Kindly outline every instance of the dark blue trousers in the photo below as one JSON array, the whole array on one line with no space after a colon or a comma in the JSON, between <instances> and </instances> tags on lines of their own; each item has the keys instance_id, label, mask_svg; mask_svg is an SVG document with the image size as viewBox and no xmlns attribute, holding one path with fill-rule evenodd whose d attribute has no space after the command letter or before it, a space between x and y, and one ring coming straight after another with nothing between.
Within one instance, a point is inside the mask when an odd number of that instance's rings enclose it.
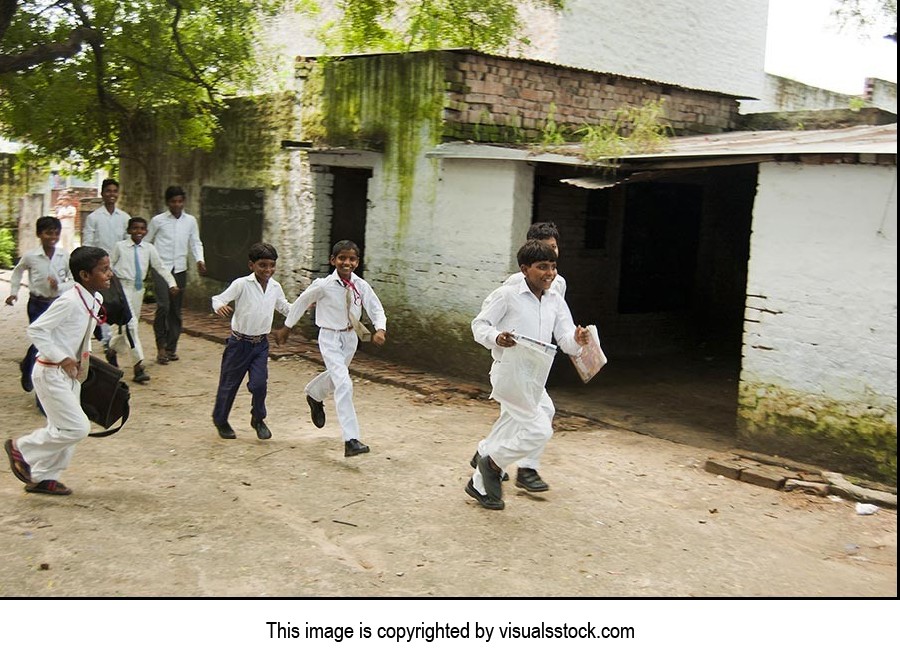
<instances>
[{"instance_id":1,"label":"dark blue trousers","mask_svg":"<svg viewBox=\"0 0 900 659\"><path fill-rule=\"evenodd\" d=\"M33 322L45 312L54 300L38 299L30 296L27 305L27 312L29 324ZM21 363L20 367L23 373L31 373L34 365L37 353L37 349L34 345L30 345Z\"/></svg>"},{"instance_id":2,"label":"dark blue trousers","mask_svg":"<svg viewBox=\"0 0 900 659\"><path fill-rule=\"evenodd\" d=\"M257 343L239 339L232 335L227 339L221 362L220 377L213 413L213 420L217 425L227 423L237 392L245 375L249 375L247 387L251 395L251 415L260 421L267 416L265 404L267 389L269 343L267 338Z\"/></svg>"}]
</instances>

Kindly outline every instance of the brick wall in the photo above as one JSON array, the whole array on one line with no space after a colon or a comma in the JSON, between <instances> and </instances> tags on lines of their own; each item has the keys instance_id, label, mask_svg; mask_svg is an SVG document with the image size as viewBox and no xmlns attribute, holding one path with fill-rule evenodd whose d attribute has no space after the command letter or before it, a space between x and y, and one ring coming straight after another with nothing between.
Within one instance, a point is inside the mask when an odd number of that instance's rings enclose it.
<instances>
[{"instance_id":1,"label":"brick wall","mask_svg":"<svg viewBox=\"0 0 900 659\"><path fill-rule=\"evenodd\" d=\"M449 52L446 56L447 101L444 115L446 140L465 139L492 142L538 142L552 108L554 122L575 131L586 124L598 124L610 120L618 109L626 106L639 107L649 101L665 100L663 116L677 134L719 133L734 128L738 104L734 97L609 74L566 68L555 65L496 57L477 53Z\"/></svg>"}]
</instances>

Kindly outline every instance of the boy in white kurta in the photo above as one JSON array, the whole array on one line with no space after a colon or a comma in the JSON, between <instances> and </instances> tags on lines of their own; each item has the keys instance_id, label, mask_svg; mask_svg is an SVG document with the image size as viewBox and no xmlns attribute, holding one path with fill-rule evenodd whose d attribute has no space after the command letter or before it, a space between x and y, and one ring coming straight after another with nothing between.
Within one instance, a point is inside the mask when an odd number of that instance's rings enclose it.
<instances>
[{"instance_id":1,"label":"boy in white kurta","mask_svg":"<svg viewBox=\"0 0 900 659\"><path fill-rule=\"evenodd\" d=\"M328 276L314 281L293 303L283 328L275 332L276 341L280 344L285 341L291 329L312 304L316 304L316 323L320 329L317 341L327 370L313 379L305 388L312 421L320 429L325 423L324 399L333 394L338 418L344 442L344 456L348 457L369 452L369 447L360 441L360 429L353 401L353 387L349 372L349 366L358 346L359 339L354 327L359 325L362 309L366 311L376 330L372 338L373 344L383 345L386 339L386 317L382 304L370 285L354 273L359 263L360 250L353 241L345 240L334 244L330 261L335 270Z\"/></svg>"},{"instance_id":2,"label":"boy in white kurta","mask_svg":"<svg viewBox=\"0 0 900 659\"><path fill-rule=\"evenodd\" d=\"M478 316L471 322L474 339L492 351L494 365L491 370L491 379L495 394L501 386L510 384L500 380L505 374L500 366L508 349L517 349L514 333L549 344L554 338L567 354L578 354L580 346L587 343L589 334L585 328L575 326L565 300L551 288L556 275L556 254L552 248L538 240L530 240L518 251L517 260L524 277L519 284L501 286L487 297ZM500 511L504 508L501 478L504 470L519 459L540 453L552 435L552 420L555 409L541 382L539 399L532 409L525 410L500 400L501 412L490 433L480 445L476 468L464 491L486 508Z\"/></svg>"},{"instance_id":3,"label":"boy in white kurta","mask_svg":"<svg viewBox=\"0 0 900 659\"><path fill-rule=\"evenodd\" d=\"M46 426L16 440L6 440L5 447L13 474L24 483L26 492L55 495L68 495L73 491L59 481L60 474L69 464L76 444L86 437L90 430L90 422L80 406L81 383L87 374L91 335L97 322L102 320L102 295L98 292L108 288L112 273L106 251L95 247L80 247L74 250L70 258L70 270L77 283L57 299L44 314L29 326L28 335L39 351L33 373L34 388L46 415Z\"/></svg>"},{"instance_id":4,"label":"boy in white kurta","mask_svg":"<svg viewBox=\"0 0 900 659\"><path fill-rule=\"evenodd\" d=\"M277 252L271 244L257 243L250 247L248 264L251 274L233 281L226 290L212 298L213 311L224 318L232 313L231 302L236 306L231 323L232 334L227 340L221 364L219 385L213 411L213 421L221 438L232 439L237 436L228 420L236 394L245 375L249 378L247 386L251 394L251 425L260 440L271 439L271 431L265 423L269 348L268 338L275 309L286 316L291 309L280 284L272 278L276 267Z\"/></svg>"}]
</instances>

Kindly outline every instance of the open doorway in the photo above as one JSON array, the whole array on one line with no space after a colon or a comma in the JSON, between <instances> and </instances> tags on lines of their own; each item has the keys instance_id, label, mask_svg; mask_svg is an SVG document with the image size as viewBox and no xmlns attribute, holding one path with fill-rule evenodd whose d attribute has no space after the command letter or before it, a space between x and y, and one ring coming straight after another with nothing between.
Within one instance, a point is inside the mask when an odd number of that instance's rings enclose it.
<instances>
[{"instance_id":1,"label":"open doorway","mask_svg":"<svg viewBox=\"0 0 900 659\"><path fill-rule=\"evenodd\" d=\"M359 246L361 253L360 262L355 274L364 278L365 266L365 239L368 202L368 182L373 173L370 169L358 168L331 167L330 172L333 177L332 200L332 216L330 240L330 246L341 240L351 240Z\"/></svg>"}]
</instances>

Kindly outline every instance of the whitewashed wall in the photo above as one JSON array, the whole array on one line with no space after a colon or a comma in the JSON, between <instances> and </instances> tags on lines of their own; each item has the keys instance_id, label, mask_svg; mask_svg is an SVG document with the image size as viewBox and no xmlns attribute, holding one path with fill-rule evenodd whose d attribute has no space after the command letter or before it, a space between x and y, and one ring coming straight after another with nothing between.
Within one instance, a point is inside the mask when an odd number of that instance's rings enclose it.
<instances>
[{"instance_id":1,"label":"whitewashed wall","mask_svg":"<svg viewBox=\"0 0 900 659\"><path fill-rule=\"evenodd\" d=\"M756 97L762 92L768 0L568 0L568 9L560 15L545 11L521 10L531 47L510 49L508 53L570 66L643 78L706 90ZM284 14L271 22L264 42L268 49L282 52L282 64L289 63L292 56L321 54L322 46L315 38L315 31L323 21L334 17L333 0L322 0L324 11L317 20L301 14Z\"/></svg>"},{"instance_id":2,"label":"whitewashed wall","mask_svg":"<svg viewBox=\"0 0 900 659\"><path fill-rule=\"evenodd\" d=\"M892 409L896 424L897 370L897 222L896 167L865 165L814 165L769 163L760 165L748 275L748 297L741 384L773 385L794 409L781 411L799 416L816 416L818 407L838 404L848 415L877 414ZM802 409L796 409L798 399L803 401Z\"/></svg>"},{"instance_id":3,"label":"whitewashed wall","mask_svg":"<svg viewBox=\"0 0 900 659\"><path fill-rule=\"evenodd\" d=\"M529 20L537 48L524 51L526 56L553 61L561 64L738 95L757 96L762 92L768 6L768 0L575 0L568 0L568 9L560 15L544 13Z\"/></svg>"}]
</instances>

